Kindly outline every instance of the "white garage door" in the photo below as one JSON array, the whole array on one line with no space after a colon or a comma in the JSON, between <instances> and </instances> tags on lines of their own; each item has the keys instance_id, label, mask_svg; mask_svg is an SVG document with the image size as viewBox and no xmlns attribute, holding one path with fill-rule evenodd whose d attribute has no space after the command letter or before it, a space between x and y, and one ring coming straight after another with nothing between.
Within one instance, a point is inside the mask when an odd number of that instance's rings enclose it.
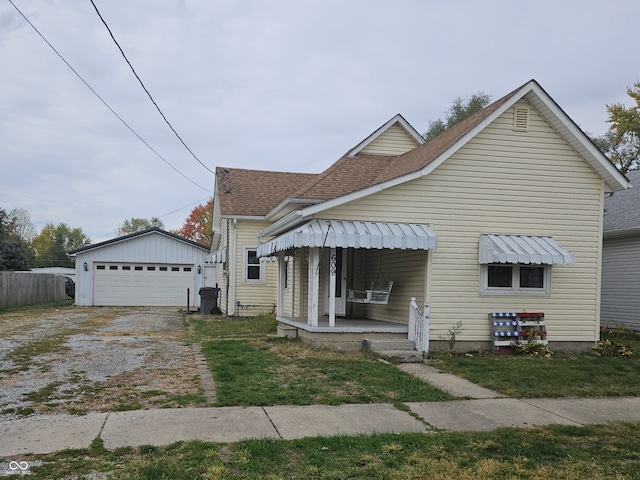
<instances>
[{"instance_id":1,"label":"white garage door","mask_svg":"<svg viewBox=\"0 0 640 480\"><path fill-rule=\"evenodd\" d=\"M107 263L95 262L94 267L94 306L186 306L188 288L193 298L195 274L193 265L161 264Z\"/></svg>"}]
</instances>

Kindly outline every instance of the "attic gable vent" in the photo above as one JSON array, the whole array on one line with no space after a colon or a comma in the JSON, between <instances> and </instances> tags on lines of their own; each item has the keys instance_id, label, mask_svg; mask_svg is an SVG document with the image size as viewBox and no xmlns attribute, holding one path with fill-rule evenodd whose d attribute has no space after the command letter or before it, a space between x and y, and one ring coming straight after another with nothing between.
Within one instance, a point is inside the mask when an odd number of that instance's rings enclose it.
<instances>
[{"instance_id":1,"label":"attic gable vent","mask_svg":"<svg viewBox=\"0 0 640 480\"><path fill-rule=\"evenodd\" d=\"M516 131L528 131L529 121L529 108L525 107L514 107L514 124L513 129Z\"/></svg>"}]
</instances>

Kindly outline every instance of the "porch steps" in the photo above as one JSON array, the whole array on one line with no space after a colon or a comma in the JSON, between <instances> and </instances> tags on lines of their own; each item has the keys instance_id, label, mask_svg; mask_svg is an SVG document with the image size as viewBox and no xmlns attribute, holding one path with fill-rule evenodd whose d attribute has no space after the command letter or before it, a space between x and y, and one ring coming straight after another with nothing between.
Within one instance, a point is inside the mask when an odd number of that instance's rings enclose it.
<instances>
[{"instance_id":1,"label":"porch steps","mask_svg":"<svg viewBox=\"0 0 640 480\"><path fill-rule=\"evenodd\" d=\"M423 363L423 357L421 352L416 351L415 346L415 342L404 339L405 340L377 340L363 339L363 349L372 351L379 356L397 363Z\"/></svg>"}]
</instances>

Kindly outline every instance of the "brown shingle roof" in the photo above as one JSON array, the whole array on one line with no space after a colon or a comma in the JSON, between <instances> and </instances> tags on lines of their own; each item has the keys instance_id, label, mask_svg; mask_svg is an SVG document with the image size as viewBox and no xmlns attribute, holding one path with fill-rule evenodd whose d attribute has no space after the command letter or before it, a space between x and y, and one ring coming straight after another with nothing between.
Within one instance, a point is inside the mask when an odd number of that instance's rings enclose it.
<instances>
[{"instance_id":1,"label":"brown shingle roof","mask_svg":"<svg viewBox=\"0 0 640 480\"><path fill-rule=\"evenodd\" d=\"M217 167L216 170L217 186L220 210L222 215L261 216L265 215L279 204L304 185L317 176L316 174L265 171Z\"/></svg>"},{"instance_id":2,"label":"brown shingle roof","mask_svg":"<svg viewBox=\"0 0 640 480\"><path fill-rule=\"evenodd\" d=\"M328 200L364 188L372 184L380 174L388 168L397 157L388 156L359 154L353 157L344 156L322 173L318 175L301 189L293 194L293 198Z\"/></svg>"},{"instance_id":3,"label":"brown shingle roof","mask_svg":"<svg viewBox=\"0 0 640 480\"><path fill-rule=\"evenodd\" d=\"M421 146L398 156L359 154L352 157L344 156L320 174L309 174L224 168L219 166L216 171L221 212L224 215L264 216L287 198L318 200L328 200L421 170L437 158L483 121L518 91L520 87ZM231 193L225 193L227 183ZM225 170L229 172L225 178Z\"/></svg>"},{"instance_id":4,"label":"brown shingle roof","mask_svg":"<svg viewBox=\"0 0 640 480\"><path fill-rule=\"evenodd\" d=\"M381 183L422 169L438 157L470 131L479 124L511 97L518 90L515 90L500 99L459 123L449 128L439 135L423 145L412 150L396 158L395 160L372 184Z\"/></svg>"}]
</instances>

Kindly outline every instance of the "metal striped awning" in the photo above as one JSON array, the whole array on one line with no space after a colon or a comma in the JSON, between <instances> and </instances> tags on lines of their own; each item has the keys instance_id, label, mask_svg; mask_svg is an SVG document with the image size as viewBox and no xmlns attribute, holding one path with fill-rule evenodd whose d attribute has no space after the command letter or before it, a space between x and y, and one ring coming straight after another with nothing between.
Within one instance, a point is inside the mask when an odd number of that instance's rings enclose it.
<instances>
[{"instance_id":1,"label":"metal striped awning","mask_svg":"<svg viewBox=\"0 0 640 480\"><path fill-rule=\"evenodd\" d=\"M226 262L226 248L222 248L208 255L207 259L207 263L222 263Z\"/></svg>"},{"instance_id":2,"label":"metal striped awning","mask_svg":"<svg viewBox=\"0 0 640 480\"><path fill-rule=\"evenodd\" d=\"M569 251L562 247L552 237L536 236L508 235L482 235L479 244L479 264L497 263L530 264L567 265L575 264L575 258Z\"/></svg>"},{"instance_id":3,"label":"metal striped awning","mask_svg":"<svg viewBox=\"0 0 640 480\"><path fill-rule=\"evenodd\" d=\"M377 249L398 249L429 250L437 248L437 236L429 226L425 224L377 222L330 220L320 220L316 219L281 235L259 246L257 252L258 257L269 256L277 252L288 250L292 248L311 247L330 247Z\"/></svg>"}]
</instances>

